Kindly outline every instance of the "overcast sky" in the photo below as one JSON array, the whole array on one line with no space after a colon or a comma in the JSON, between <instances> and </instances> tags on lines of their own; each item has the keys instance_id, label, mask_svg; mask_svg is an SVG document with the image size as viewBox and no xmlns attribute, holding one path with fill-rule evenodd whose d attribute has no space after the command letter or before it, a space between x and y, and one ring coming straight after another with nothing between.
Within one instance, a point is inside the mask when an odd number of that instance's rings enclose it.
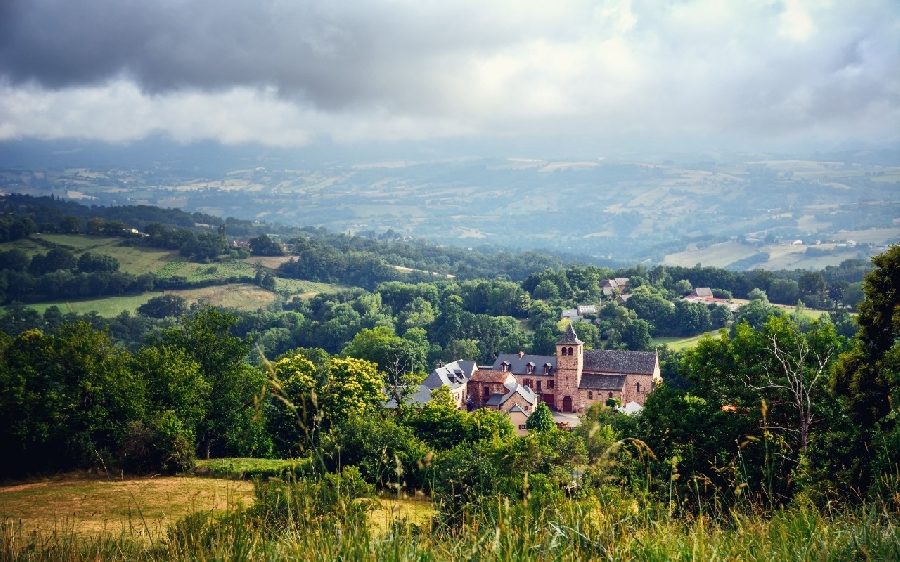
<instances>
[{"instance_id":1,"label":"overcast sky","mask_svg":"<svg viewBox=\"0 0 900 562\"><path fill-rule=\"evenodd\" d=\"M767 146L862 143L872 145L900 142L900 3L896 0L735 1L729 0L500 1L354 0L0 0L0 139L68 138L126 141L161 133L181 142L212 139L227 143L256 142L280 146L300 146L318 141L352 144L358 142L572 137L614 143L618 138L643 139L677 148L704 139L765 150Z\"/></svg>"}]
</instances>

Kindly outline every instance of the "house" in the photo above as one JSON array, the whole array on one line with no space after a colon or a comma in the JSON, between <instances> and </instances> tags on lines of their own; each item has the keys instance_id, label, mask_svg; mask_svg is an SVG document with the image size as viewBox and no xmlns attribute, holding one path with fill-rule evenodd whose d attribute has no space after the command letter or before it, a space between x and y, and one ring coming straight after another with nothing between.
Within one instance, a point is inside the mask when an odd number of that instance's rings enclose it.
<instances>
[{"instance_id":1,"label":"house","mask_svg":"<svg viewBox=\"0 0 900 562\"><path fill-rule=\"evenodd\" d=\"M603 403L612 398L623 404L634 402L642 406L647 396L661 380L658 356L656 352L639 352L616 350L585 350L570 323L565 335L557 344L557 356L528 355L523 353L499 355L490 371L479 371L472 377L484 377L479 391L484 400L500 390L497 385L509 384L510 376L520 385L530 390L551 408L564 412L582 412L592 404ZM489 377L495 386L487 389ZM473 386L470 381L469 394L473 394Z\"/></svg>"},{"instance_id":2,"label":"house","mask_svg":"<svg viewBox=\"0 0 900 562\"><path fill-rule=\"evenodd\" d=\"M724 299L714 297L711 288L695 288L691 293L681 299L689 302L696 303L711 304L728 307L732 312L736 311L739 305Z\"/></svg>"},{"instance_id":3,"label":"house","mask_svg":"<svg viewBox=\"0 0 900 562\"><path fill-rule=\"evenodd\" d=\"M509 414L510 421L515 429L516 435L525 435L529 432L526 428L527 420L529 416L526 412L517 405L515 405L510 409Z\"/></svg>"},{"instance_id":4,"label":"house","mask_svg":"<svg viewBox=\"0 0 900 562\"><path fill-rule=\"evenodd\" d=\"M568 319L572 322L581 321L583 316L590 314L597 314L597 307L594 305L580 305L573 309L564 309L561 314L561 319Z\"/></svg>"},{"instance_id":5,"label":"house","mask_svg":"<svg viewBox=\"0 0 900 562\"><path fill-rule=\"evenodd\" d=\"M607 279L600 282L600 288L605 297L613 298L617 294L624 293L627 289L629 278L615 278L611 279Z\"/></svg>"},{"instance_id":6,"label":"house","mask_svg":"<svg viewBox=\"0 0 900 562\"><path fill-rule=\"evenodd\" d=\"M532 389L520 384L510 372L487 369L479 369L473 374L468 383L469 402L474 407L483 407L508 413L515 407L530 415L541 399Z\"/></svg>"},{"instance_id":7,"label":"house","mask_svg":"<svg viewBox=\"0 0 900 562\"><path fill-rule=\"evenodd\" d=\"M431 391L442 386L447 386L451 396L458 409L466 409L467 399L467 382L477 368L476 362L472 361L458 360L435 369L427 376L414 393L407 398L407 404L419 407L431 400ZM395 401L389 400L386 407L392 408L396 407Z\"/></svg>"},{"instance_id":8,"label":"house","mask_svg":"<svg viewBox=\"0 0 900 562\"><path fill-rule=\"evenodd\" d=\"M441 386L447 386L454 401L459 409L465 408L467 401L467 384L469 379L477 369L477 365L475 361L458 360L437 368L425 379L421 385L428 389L430 397L430 391Z\"/></svg>"}]
</instances>

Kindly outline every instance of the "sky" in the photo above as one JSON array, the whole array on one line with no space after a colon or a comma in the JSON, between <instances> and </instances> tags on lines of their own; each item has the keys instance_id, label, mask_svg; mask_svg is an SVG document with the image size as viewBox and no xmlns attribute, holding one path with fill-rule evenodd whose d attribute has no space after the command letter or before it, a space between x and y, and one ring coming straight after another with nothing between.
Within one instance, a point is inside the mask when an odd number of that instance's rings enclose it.
<instances>
[{"instance_id":1,"label":"sky","mask_svg":"<svg viewBox=\"0 0 900 562\"><path fill-rule=\"evenodd\" d=\"M614 0L606 1L450 0L308 0L1 0L0 5L0 140L77 138L121 143L159 135L184 143L212 140L226 144L256 143L280 147L301 147L319 143L460 142L573 139L605 146L623 142L673 149L688 146L774 147L886 145L900 143L900 3L896 0Z\"/></svg>"}]
</instances>

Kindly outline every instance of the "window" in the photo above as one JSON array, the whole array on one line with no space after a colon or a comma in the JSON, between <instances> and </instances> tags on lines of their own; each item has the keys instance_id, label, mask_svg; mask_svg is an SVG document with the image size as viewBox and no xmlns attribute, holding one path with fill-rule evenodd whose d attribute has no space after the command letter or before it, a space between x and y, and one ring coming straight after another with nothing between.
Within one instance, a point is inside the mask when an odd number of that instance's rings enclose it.
<instances>
[{"instance_id":1,"label":"window","mask_svg":"<svg viewBox=\"0 0 900 562\"><path fill-rule=\"evenodd\" d=\"M518 427L519 430L525 430L527 429L525 424L520 424Z\"/></svg>"},{"instance_id":2,"label":"window","mask_svg":"<svg viewBox=\"0 0 900 562\"><path fill-rule=\"evenodd\" d=\"M554 379L553 381L552 379L548 381L548 388L550 389L554 389Z\"/></svg>"},{"instance_id":3,"label":"window","mask_svg":"<svg viewBox=\"0 0 900 562\"><path fill-rule=\"evenodd\" d=\"M524 379L523 384L523 386L528 387L532 387L533 383L532 379Z\"/></svg>"},{"instance_id":4,"label":"window","mask_svg":"<svg viewBox=\"0 0 900 562\"><path fill-rule=\"evenodd\" d=\"M588 399L591 400L593 399L593 393L592 391L588 391Z\"/></svg>"},{"instance_id":5,"label":"window","mask_svg":"<svg viewBox=\"0 0 900 562\"><path fill-rule=\"evenodd\" d=\"M485 386L483 389L483 394L485 398L486 398L490 397L491 393L490 388L489 386Z\"/></svg>"},{"instance_id":6,"label":"window","mask_svg":"<svg viewBox=\"0 0 900 562\"><path fill-rule=\"evenodd\" d=\"M528 362L530 363L526 364L526 374L532 374L534 370L534 363L532 362Z\"/></svg>"},{"instance_id":7,"label":"window","mask_svg":"<svg viewBox=\"0 0 900 562\"><path fill-rule=\"evenodd\" d=\"M613 398L613 393L611 392L608 393L608 398L611 399Z\"/></svg>"},{"instance_id":8,"label":"window","mask_svg":"<svg viewBox=\"0 0 900 562\"><path fill-rule=\"evenodd\" d=\"M544 374L550 374L551 366L551 364L549 363L545 363L544 366Z\"/></svg>"},{"instance_id":9,"label":"window","mask_svg":"<svg viewBox=\"0 0 900 562\"><path fill-rule=\"evenodd\" d=\"M637 393L641 393L641 386L639 382L637 382L636 385L636 391Z\"/></svg>"},{"instance_id":10,"label":"window","mask_svg":"<svg viewBox=\"0 0 900 562\"><path fill-rule=\"evenodd\" d=\"M542 388L542 383L539 379L537 382L536 380L536 388L539 392Z\"/></svg>"},{"instance_id":11,"label":"window","mask_svg":"<svg viewBox=\"0 0 900 562\"><path fill-rule=\"evenodd\" d=\"M501 371L506 372L508 372L510 367L510 363L506 361L504 361L501 365Z\"/></svg>"}]
</instances>

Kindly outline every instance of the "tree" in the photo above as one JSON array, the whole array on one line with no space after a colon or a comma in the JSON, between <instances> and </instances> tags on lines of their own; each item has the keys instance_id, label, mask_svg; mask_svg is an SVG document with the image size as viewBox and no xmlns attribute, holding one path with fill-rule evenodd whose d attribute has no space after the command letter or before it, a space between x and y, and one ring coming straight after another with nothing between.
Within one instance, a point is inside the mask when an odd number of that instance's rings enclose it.
<instances>
[{"instance_id":1,"label":"tree","mask_svg":"<svg viewBox=\"0 0 900 562\"><path fill-rule=\"evenodd\" d=\"M81 228L82 223L81 219L75 216L70 215L66 215L61 219L60 224L60 232L67 234L75 234L79 232Z\"/></svg>"},{"instance_id":2,"label":"tree","mask_svg":"<svg viewBox=\"0 0 900 562\"><path fill-rule=\"evenodd\" d=\"M811 428L818 419L817 407L821 399L821 395L826 392L825 384L841 347L841 342L830 323L820 324L816 322L813 329L805 334L800 332L796 324L784 317L772 317L767 323L764 335L767 349L774 361L766 364L762 380L754 380L747 376L746 381L749 386L757 390L774 391L785 399L794 413L799 437L799 448L801 452L807 447Z\"/></svg>"},{"instance_id":3,"label":"tree","mask_svg":"<svg viewBox=\"0 0 900 562\"><path fill-rule=\"evenodd\" d=\"M153 297L143 304L138 307L137 312L145 316L152 318L176 317L185 313L187 309L187 303L185 299L178 295L165 294L157 297Z\"/></svg>"},{"instance_id":4,"label":"tree","mask_svg":"<svg viewBox=\"0 0 900 562\"><path fill-rule=\"evenodd\" d=\"M407 396L414 392L424 376L423 372L428 348L408 339L398 337L391 328L380 326L373 329L364 329L357 333L352 340L343 350L343 355L367 360L375 363L383 375L384 383L391 397L399 406L405 403Z\"/></svg>"},{"instance_id":5,"label":"tree","mask_svg":"<svg viewBox=\"0 0 900 562\"><path fill-rule=\"evenodd\" d=\"M540 402L526 421L525 427L530 431L545 432L550 431L556 428L556 425L553 419L551 412L545 403Z\"/></svg>"},{"instance_id":6,"label":"tree","mask_svg":"<svg viewBox=\"0 0 900 562\"><path fill-rule=\"evenodd\" d=\"M373 413L383 402L385 398L383 391L383 379L378 373L376 364L368 361L351 357L345 358L333 357L328 364L327 379L323 389L322 403L328 417L334 422L349 419L355 415L365 415Z\"/></svg>"},{"instance_id":7,"label":"tree","mask_svg":"<svg viewBox=\"0 0 900 562\"><path fill-rule=\"evenodd\" d=\"M268 236L264 234L250 239L248 242L251 255L258 256L281 256L285 254L280 244L276 242Z\"/></svg>"},{"instance_id":8,"label":"tree","mask_svg":"<svg viewBox=\"0 0 900 562\"><path fill-rule=\"evenodd\" d=\"M270 384L270 398L266 414L266 427L272 438L275 453L282 457L294 457L318 443L322 416L319 403L324 375L302 352L296 351L282 356L272 364Z\"/></svg>"},{"instance_id":9,"label":"tree","mask_svg":"<svg viewBox=\"0 0 900 562\"><path fill-rule=\"evenodd\" d=\"M250 437L251 425L255 413L253 407L265 386L263 374L257 369L252 368L244 362L250 347L249 342L230 333L237 322L237 317L210 306L204 306L182 319L182 326L165 330L160 339L162 344L182 349L188 356L198 363L204 379L211 388L207 414L197 425L197 436L203 457L245 453L255 445Z\"/></svg>"},{"instance_id":10,"label":"tree","mask_svg":"<svg viewBox=\"0 0 900 562\"><path fill-rule=\"evenodd\" d=\"M877 269L866 275L863 286L865 299L858 304L859 315L857 319L860 329L853 349L842 357L838 366L834 383L835 392L847 398L849 409L855 420L865 428L869 428L891 412L892 404L900 404L900 245L894 245L887 252L871 258Z\"/></svg>"}]
</instances>

